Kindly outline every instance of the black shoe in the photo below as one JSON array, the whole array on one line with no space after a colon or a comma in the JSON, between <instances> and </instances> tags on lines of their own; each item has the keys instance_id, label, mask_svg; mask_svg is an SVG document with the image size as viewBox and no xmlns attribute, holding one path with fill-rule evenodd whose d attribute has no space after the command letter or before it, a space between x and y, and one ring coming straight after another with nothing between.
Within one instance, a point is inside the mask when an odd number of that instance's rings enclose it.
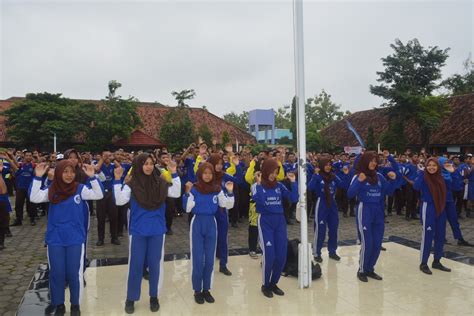
<instances>
[{"instance_id":1,"label":"black shoe","mask_svg":"<svg viewBox=\"0 0 474 316\"><path fill-rule=\"evenodd\" d=\"M366 274L367 276L376 280L382 280L382 277L374 272L370 272Z\"/></svg>"},{"instance_id":2,"label":"black shoe","mask_svg":"<svg viewBox=\"0 0 474 316\"><path fill-rule=\"evenodd\" d=\"M294 222L290 219L287 220L287 225L294 225Z\"/></svg>"},{"instance_id":3,"label":"black shoe","mask_svg":"<svg viewBox=\"0 0 474 316\"><path fill-rule=\"evenodd\" d=\"M80 306L78 305L71 305L70 310L70 315L73 316L80 316L81 314L80 310Z\"/></svg>"},{"instance_id":4,"label":"black shoe","mask_svg":"<svg viewBox=\"0 0 474 316\"><path fill-rule=\"evenodd\" d=\"M56 306L56 310L54 314L56 316L61 316L65 315L66 312L65 305L63 304Z\"/></svg>"},{"instance_id":5,"label":"black shoe","mask_svg":"<svg viewBox=\"0 0 474 316\"><path fill-rule=\"evenodd\" d=\"M238 228L238 225L235 223L233 223L231 224L232 228Z\"/></svg>"},{"instance_id":6,"label":"black shoe","mask_svg":"<svg viewBox=\"0 0 474 316\"><path fill-rule=\"evenodd\" d=\"M268 287L264 287L266 286L262 285L261 290L264 295L265 296L269 298L272 298L273 297L273 293L271 289Z\"/></svg>"},{"instance_id":7,"label":"black shoe","mask_svg":"<svg viewBox=\"0 0 474 316\"><path fill-rule=\"evenodd\" d=\"M346 218L348 217L348 214L347 213L343 213L343 217Z\"/></svg>"},{"instance_id":8,"label":"black shoe","mask_svg":"<svg viewBox=\"0 0 474 316\"><path fill-rule=\"evenodd\" d=\"M158 298L156 297L150 297L150 309L152 312L156 312L158 311L160 307Z\"/></svg>"},{"instance_id":9,"label":"black shoe","mask_svg":"<svg viewBox=\"0 0 474 316\"><path fill-rule=\"evenodd\" d=\"M125 305L125 312L128 314L133 314L134 312L134 301L126 300Z\"/></svg>"},{"instance_id":10,"label":"black shoe","mask_svg":"<svg viewBox=\"0 0 474 316\"><path fill-rule=\"evenodd\" d=\"M49 315L54 314L56 310L56 306L51 304L47 306L44 313L46 314L44 315Z\"/></svg>"},{"instance_id":11,"label":"black shoe","mask_svg":"<svg viewBox=\"0 0 474 316\"><path fill-rule=\"evenodd\" d=\"M145 269L143 273L143 277L145 280L149 280L149 271Z\"/></svg>"},{"instance_id":12,"label":"black shoe","mask_svg":"<svg viewBox=\"0 0 474 316\"><path fill-rule=\"evenodd\" d=\"M275 284L271 284L270 287L272 292L276 295L283 296L284 294L284 292Z\"/></svg>"},{"instance_id":13,"label":"black shoe","mask_svg":"<svg viewBox=\"0 0 474 316\"><path fill-rule=\"evenodd\" d=\"M432 263L432 267L433 269L437 269L445 272L451 272L451 269L448 268L444 266L438 261Z\"/></svg>"},{"instance_id":14,"label":"black shoe","mask_svg":"<svg viewBox=\"0 0 474 316\"><path fill-rule=\"evenodd\" d=\"M420 264L420 268L419 266L420 271L421 271L426 274L431 275L432 275L432 271L429 268L427 264Z\"/></svg>"},{"instance_id":15,"label":"black shoe","mask_svg":"<svg viewBox=\"0 0 474 316\"><path fill-rule=\"evenodd\" d=\"M411 220L410 219L410 217L406 216L405 219L407 221Z\"/></svg>"},{"instance_id":16,"label":"black shoe","mask_svg":"<svg viewBox=\"0 0 474 316\"><path fill-rule=\"evenodd\" d=\"M214 303L215 301L215 300L209 291L203 291L202 293L202 297L203 296L205 301L209 303Z\"/></svg>"},{"instance_id":17,"label":"black shoe","mask_svg":"<svg viewBox=\"0 0 474 316\"><path fill-rule=\"evenodd\" d=\"M195 291L194 296L195 302L198 304L204 304L205 300L202 292L199 292Z\"/></svg>"},{"instance_id":18,"label":"black shoe","mask_svg":"<svg viewBox=\"0 0 474 316\"><path fill-rule=\"evenodd\" d=\"M322 263L323 260L321 256L315 256L314 258L316 262L321 263Z\"/></svg>"},{"instance_id":19,"label":"black shoe","mask_svg":"<svg viewBox=\"0 0 474 316\"><path fill-rule=\"evenodd\" d=\"M112 239L111 242L112 244L117 245L121 245L121 243L118 238L114 238L116 239Z\"/></svg>"},{"instance_id":20,"label":"black shoe","mask_svg":"<svg viewBox=\"0 0 474 316\"><path fill-rule=\"evenodd\" d=\"M104 241L103 240L99 240L98 242L97 240L96 246L104 246Z\"/></svg>"},{"instance_id":21,"label":"black shoe","mask_svg":"<svg viewBox=\"0 0 474 316\"><path fill-rule=\"evenodd\" d=\"M350 217L355 217L355 213L354 212L350 212L349 216L350 214Z\"/></svg>"},{"instance_id":22,"label":"black shoe","mask_svg":"<svg viewBox=\"0 0 474 316\"><path fill-rule=\"evenodd\" d=\"M123 237L123 232L118 232L117 235L117 237Z\"/></svg>"},{"instance_id":23,"label":"black shoe","mask_svg":"<svg viewBox=\"0 0 474 316\"><path fill-rule=\"evenodd\" d=\"M228 267L221 267L219 268L219 272L220 272L227 276L231 276L233 274L226 268Z\"/></svg>"},{"instance_id":24,"label":"black shoe","mask_svg":"<svg viewBox=\"0 0 474 316\"><path fill-rule=\"evenodd\" d=\"M33 218L31 221L30 219L30 224L31 226L35 226L36 224L36 222Z\"/></svg>"},{"instance_id":25,"label":"black shoe","mask_svg":"<svg viewBox=\"0 0 474 316\"><path fill-rule=\"evenodd\" d=\"M385 247L381 246L381 251L386 251L387 249Z\"/></svg>"},{"instance_id":26,"label":"black shoe","mask_svg":"<svg viewBox=\"0 0 474 316\"><path fill-rule=\"evenodd\" d=\"M174 234L172 230L170 228L168 231L167 229L166 235L173 235Z\"/></svg>"},{"instance_id":27,"label":"black shoe","mask_svg":"<svg viewBox=\"0 0 474 316\"><path fill-rule=\"evenodd\" d=\"M335 253L330 253L329 256L329 258L334 259L332 260L340 261L341 258Z\"/></svg>"},{"instance_id":28,"label":"black shoe","mask_svg":"<svg viewBox=\"0 0 474 316\"><path fill-rule=\"evenodd\" d=\"M368 282L368 279L366 273L360 272L358 272L357 275L358 279L363 282Z\"/></svg>"},{"instance_id":29,"label":"black shoe","mask_svg":"<svg viewBox=\"0 0 474 316\"><path fill-rule=\"evenodd\" d=\"M0 250L4 250L5 248L4 244L2 243L0 243Z\"/></svg>"},{"instance_id":30,"label":"black shoe","mask_svg":"<svg viewBox=\"0 0 474 316\"><path fill-rule=\"evenodd\" d=\"M387 212L387 216L392 216L393 215L392 212Z\"/></svg>"},{"instance_id":31,"label":"black shoe","mask_svg":"<svg viewBox=\"0 0 474 316\"><path fill-rule=\"evenodd\" d=\"M457 245L460 246L466 246L473 247L474 245L471 244L463 239L459 239Z\"/></svg>"},{"instance_id":32,"label":"black shoe","mask_svg":"<svg viewBox=\"0 0 474 316\"><path fill-rule=\"evenodd\" d=\"M416 215L412 215L414 216L411 216L411 219L415 220L419 220L419 219Z\"/></svg>"},{"instance_id":33,"label":"black shoe","mask_svg":"<svg viewBox=\"0 0 474 316\"><path fill-rule=\"evenodd\" d=\"M5 237L12 237L12 234L9 228L7 228L5 235Z\"/></svg>"},{"instance_id":34,"label":"black shoe","mask_svg":"<svg viewBox=\"0 0 474 316\"><path fill-rule=\"evenodd\" d=\"M22 226L22 222L17 220L16 220L9 226Z\"/></svg>"}]
</instances>

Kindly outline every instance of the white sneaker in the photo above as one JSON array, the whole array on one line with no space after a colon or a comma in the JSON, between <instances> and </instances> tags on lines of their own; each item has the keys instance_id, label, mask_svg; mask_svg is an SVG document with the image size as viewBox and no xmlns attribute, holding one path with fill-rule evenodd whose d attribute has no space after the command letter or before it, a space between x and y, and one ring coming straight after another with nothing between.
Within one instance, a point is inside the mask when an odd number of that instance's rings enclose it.
<instances>
[{"instance_id":1,"label":"white sneaker","mask_svg":"<svg viewBox=\"0 0 474 316\"><path fill-rule=\"evenodd\" d=\"M254 259L258 259L258 254L256 252L252 251L250 251L249 254L250 257Z\"/></svg>"}]
</instances>

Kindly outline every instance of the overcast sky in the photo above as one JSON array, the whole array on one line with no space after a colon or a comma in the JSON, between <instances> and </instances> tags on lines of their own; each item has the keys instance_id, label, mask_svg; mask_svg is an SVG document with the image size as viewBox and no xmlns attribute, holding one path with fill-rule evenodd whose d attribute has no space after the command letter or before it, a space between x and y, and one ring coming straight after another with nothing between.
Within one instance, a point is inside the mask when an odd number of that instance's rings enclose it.
<instances>
[{"instance_id":1,"label":"overcast sky","mask_svg":"<svg viewBox=\"0 0 474 316\"><path fill-rule=\"evenodd\" d=\"M294 93L293 14L291 1L102 1L44 1L0 0L1 38L0 98L4 99L14 96L23 96L29 92L43 92L60 93L69 98L100 99L107 95L107 82L114 78L124 85L118 91L121 96L133 95L142 101L156 101L171 105L177 104L169 92L174 90L195 89L197 96L189 103L192 107L206 105L211 112L222 115L227 112L276 107L289 103ZM389 45L398 37L404 42L417 37L423 46L450 47L449 58L442 72L446 76L463 71L462 63L474 49L474 6L471 0L448 1L304 1L305 63L306 97L314 96L324 88L344 110L356 111L378 107L383 100L370 94L368 85L376 83L376 71L383 70L380 58L392 53Z\"/></svg>"}]
</instances>

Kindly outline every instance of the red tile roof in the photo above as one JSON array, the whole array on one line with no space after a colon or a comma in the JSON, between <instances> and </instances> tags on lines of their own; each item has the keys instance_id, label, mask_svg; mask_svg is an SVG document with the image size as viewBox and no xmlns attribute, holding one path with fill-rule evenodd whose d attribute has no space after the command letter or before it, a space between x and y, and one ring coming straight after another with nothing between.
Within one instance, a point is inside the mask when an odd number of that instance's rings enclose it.
<instances>
[{"instance_id":1,"label":"red tile roof","mask_svg":"<svg viewBox=\"0 0 474 316\"><path fill-rule=\"evenodd\" d=\"M474 146L474 93L460 96L450 97L448 101L449 103L450 112L442 121L440 125L430 138L430 143L435 146L438 145L455 145ZM388 109L384 108L374 108L376 109L356 112L350 115L346 118L353 126L363 139L367 141L368 128L371 126L374 130L375 141L379 143L381 134L387 129L389 121L388 113ZM355 146L359 145L353 134L349 131L344 120L340 120L322 130L322 134L333 142L336 146ZM405 125L405 133L409 146L422 146L421 136L416 123L412 119Z\"/></svg>"},{"instance_id":2,"label":"red tile roof","mask_svg":"<svg viewBox=\"0 0 474 316\"><path fill-rule=\"evenodd\" d=\"M164 144L163 144L158 140L146 134L139 130L134 130L136 131L133 131L128 139L121 139L116 142L115 143L116 146L120 146L127 147L127 146L134 147L154 147L152 148L161 147L159 148L164 147Z\"/></svg>"},{"instance_id":3,"label":"red tile roof","mask_svg":"<svg viewBox=\"0 0 474 316\"><path fill-rule=\"evenodd\" d=\"M202 123L209 126L214 138L220 142L224 131L228 132L233 143L237 139L240 144L252 144L257 142L254 136L217 116L201 108L188 108L191 120L194 122L196 131ZM159 141L161 135L159 135L161 126L166 123L164 120L165 113L174 107L166 106L156 102L138 102L138 113L143 123L141 133L149 137L149 142ZM6 100L0 100L0 112L5 110L12 106L15 101L23 100L23 97L12 97ZM0 115L0 143L8 141L7 131L5 125L5 117ZM99 103L99 100L77 100L83 102Z\"/></svg>"}]
</instances>

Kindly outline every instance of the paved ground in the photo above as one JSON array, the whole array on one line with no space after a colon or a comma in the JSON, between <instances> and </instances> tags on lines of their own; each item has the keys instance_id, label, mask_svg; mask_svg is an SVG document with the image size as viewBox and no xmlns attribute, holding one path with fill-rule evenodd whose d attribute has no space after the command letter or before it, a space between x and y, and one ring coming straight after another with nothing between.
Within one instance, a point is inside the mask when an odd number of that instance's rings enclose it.
<instances>
[{"instance_id":1,"label":"paved ground","mask_svg":"<svg viewBox=\"0 0 474 316\"><path fill-rule=\"evenodd\" d=\"M26 289L30 282L38 264L47 262L46 249L43 244L46 220L43 216L33 228L26 219L27 224L19 227L11 227L13 238L6 238L6 249L0 252L0 315L14 315ZM97 225L96 217L92 217L89 243L88 248L88 257L92 259L115 258L128 257L128 237L121 238L122 246L110 245L110 239L106 239L105 247L96 247L97 235ZM416 241L420 240L421 233L419 221L412 220L407 222L402 216L394 216L386 218L390 221L386 224L385 237L393 235ZM174 235L166 237L166 253L183 253L189 251L189 245L188 222L186 217L175 218L173 227ZM229 249L247 247L248 227L245 223L241 223L238 228L229 228ZM355 222L354 217L346 218L340 217L339 240L356 239ZM448 243L444 250L455 252L469 256L474 257L474 248L460 247L455 245L449 225L447 231ZM474 218L460 220L462 231L466 240L474 242ZM289 226L289 239L299 237L299 225ZM327 252L323 249L323 257L327 256ZM232 269L231 259L228 267ZM310 232L311 241L314 233Z\"/></svg>"}]
</instances>

